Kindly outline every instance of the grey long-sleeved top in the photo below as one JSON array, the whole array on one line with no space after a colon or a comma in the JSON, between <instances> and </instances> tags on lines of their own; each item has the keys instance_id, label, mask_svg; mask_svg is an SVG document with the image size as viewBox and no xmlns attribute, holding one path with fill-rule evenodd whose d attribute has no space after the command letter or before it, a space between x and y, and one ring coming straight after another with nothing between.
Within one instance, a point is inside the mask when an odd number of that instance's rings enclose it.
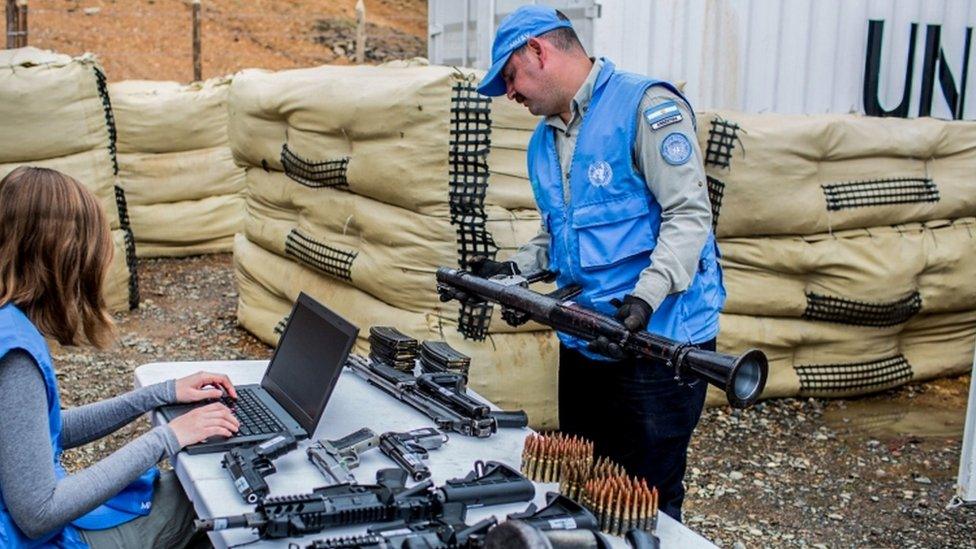
<instances>
[{"instance_id":1,"label":"grey long-sleeved top","mask_svg":"<svg viewBox=\"0 0 976 549\"><path fill-rule=\"evenodd\" d=\"M0 358L0 493L16 525L28 536L34 538L63 527L109 499L168 454L173 455L181 449L171 427L165 425L154 428L90 467L57 480L52 466L53 454L48 427L47 401L44 381L40 369L31 356L23 350L13 350ZM62 411L61 445L65 448L80 446L114 432L153 408L175 401L175 382L171 380L132 391L117 397Z\"/></svg>"},{"instance_id":2,"label":"grey long-sleeved top","mask_svg":"<svg viewBox=\"0 0 976 549\"><path fill-rule=\"evenodd\" d=\"M692 121L693 117L686 104L673 93L660 86L653 86L646 91L636 112L637 134L632 147L632 155L638 172L643 174L648 188L662 208L661 225L656 246L651 255L651 263L641 274L632 294L644 300L655 310L668 295L687 289L696 273L700 254L711 228L711 211L701 154ZM588 109L596 79L604 65L603 59L596 59L590 73L571 103L571 117L568 125L557 115L547 117L544 123L555 129L555 141L562 170L565 203L570 204L569 174L577 137L583 117ZM512 257L523 273L547 267L550 236L543 226L538 234ZM660 154L661 142L668 135L675 132L684 133L693 147L691 159L677 167L667 163ZM647 108L673 100L682 114L682 121L654 130L642 117Z\"/></svg>"}]
</instances>

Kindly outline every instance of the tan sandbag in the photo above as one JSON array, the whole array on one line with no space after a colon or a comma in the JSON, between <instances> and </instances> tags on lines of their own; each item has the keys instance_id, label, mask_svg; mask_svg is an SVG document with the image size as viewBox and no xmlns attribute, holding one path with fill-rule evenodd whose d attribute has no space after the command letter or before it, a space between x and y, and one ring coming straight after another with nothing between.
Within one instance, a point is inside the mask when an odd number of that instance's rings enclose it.
<instances>
[{"instance_id":1,"label":"tan sandbag","mask_svg":"<svg viewBox=\"0 0 976 549\"><path fill-rule=\"evenodd\" d=\"M232 244L232 235L243 228L243 170L235 165L227 145L226 126L227 122L226 101L230 78L217 78L184 86L173 82L129 81L113 84L111 88L119 131L119 165L121 182L127 193L138 252L140 257L177 256L228 251Z\"/></svg>"},{"instance_id":2,"label":"tan sandbag","mask_svg":"<svg viewBox=\"0 0 976 549\"><path fill-rule=\"evenodd\" d=\"M976 285L972 282L976 267L976 218L865 229L858 229L819 235L723 239L720 243L724 276L728 297L724 312L743 315L799 317L850 324L873 325L898 324L918 314L976 310Z\"/></svg>"},{"instance_id":3,"label":"tan sandbag","mask_svg":"<svg viewBox=\"0 0 976 549\"><path fill-rule=\"evenodd\" d=\"M473 92L473 74L448 67L371 67L327 66L274 73L252 70L236 75L229 97L229 132L231 147L239 164L286 172L298 183L314 186L333 186L426 215L447 216L450 211L451 180L483 185L490 174L485 159L490 144L490 100ZM510 190L505 182L492 182L486 202L510 209L530 209L534 207L528 187L521 184Z\"/></svg>"},{"instance_id":4,"label":"tan sandbag","mask_svg":"<svg viewBox=\"0 0 976 549\"><path fill-rule=\"evenodd\" d=\"M115 269L128 268L128 272L110 276L105 295L113 310L123 310L125 303L134 308L138 302L138 290L132 241L123 238L128 226L124 193L117 183L115 163L115 129L104 75L94 56L87 54L77 58L29 47L0 51L0 151L0 178L21 165L32 165L59 170L77 179L94 193L104 208L117 244Z\"/></svg>"},{"instance_id":5,"label":"tan sandbag","mask_svg":"<svg viewBox=\"0 0 976 549\"><path fill-rule=\"evenodd\" d=\"M770 375L763 397L791 396L795 395L837 397L875 392L911 381L956 374L971 366L973 344L976 339L976 312L967 311L930 315L920 315L898 326L876 327L849 326L798 319L759 317L722 314L718 346L720 351L734 353L753 347L765 350L770 362Z\"/></svg>"},{"instance_id":6,"label":"tan sandbag","mask_svg":"<svg viewBox=\"0 0 976 549\"><path fill-rule=\"evenodd\" d=\"M523 208L532 209L536 207L528 177L526 153L530 138L541 118L534 116L524 107L503 97L495 97L491 104L492 129L491 138L491 150L488 157L488 163L490 174L488 195L493 202L511 209Z\"/></svg>"},{"instance_id":7,"label":"tan sandbag","mask_svg":"<svg viewBox=\"0 0 976 549\"><path fill-rule=\"evenodd\" d=\"M227 121L226 100L230 82L230 77L218 77L206 81L183 85L176 82L135 80L118 82L108 85L118 131L118 152L123 153L169 153L213 148L227 145Z\"/></svg>"},{"instance_id":8,"label":"tan sandbag","mask_svg":"<svg viewBox=\"0 0 976 549\"><path fill-rule=\"evenodd\" d=\"M703 149L714 209L718 206L717 233L719 237L795 234L808 235L848 229L975 216L976 198L972 184L972 168L976 163L976 121L945 121L929 118L904 119L867 117L856 115L805 115L751 114L723 111L698 114L698 138Z\"/></svg>"},{"instance_id":9,"label":"tan sandbag","mask_svg":"<svg viewBox=\"0 0 976 549\"><path fill-rule=\"evenodd\" d=\"M112 229L118 229L120 225L115 187L117 182L108 148L101 148L74 154L65 157L0 164L0 178L4 177L16 168L23 165L42 167L53 169L75 178L95 194L107 215Z\"/></svg>"},{"instance_id":10,"label":"tan sandbag","mask_svg":"<svg viewBox=\"0 0 976 549\"><path fill-rule=\"evenodd\" d=\"M901 351L913 368L913 381L923 381L936 378L958 375L971 371L976 339L976 311L971 311L934 315L926 315L915 318L901 335Z\"/></svg>"},{"instance_id":11,"label":"tan sandbag","mask_svg":"<svg viewBox=\"0 0 976 549\"><path fill-rule=\"evenodd\" d=\"M30 162L68 156L100 148L107 156L111 143L107 120L111 115L104 87L104 77L94 56L87 54L77 58L31 47L0 51L0 163Z\"/></svg>"},{"instance_id":12,"label":"tan sandbag","mask_svg":"<svg viewBox=\"0 0 976 549\"><path fill-rule=\"evenodd\" d=\"M131 305L130 296L132 280L127 257L127 245L125 232L117 229L112 231L114 250L113 259L103 289L107 307L114 312L121 312L129 310Z\"/></svg>"},{"instance_id":13,"label":"tan sandbag","mask_svg":"<svg viewBox=\"0 0 976 549\"><path fill-rule=\"evenodd\" d=\"M248 198L245 231L249 239L282 256L290 256L323 273L345 281L395 307L416 311L425 311L438 301L433 276L439 266L458 266L458 227L445 218L422 215L351 193L325 188L313 189L295 183L281 173L250 169L247 174ZM539 230L539 218L535 211L509 211L487 206L487 228L497 246L508 255ZM287 212L297 211L297 218Z\"/></svg>"},{"instance_id":14,"label":"tan sandbag","mask_svg":"<svg viewBox=\"0 0 976 549\"><path fill-rule=\"evenodd\" d=\"M299 291L305 291L360 328L359 353L367 349L368 327L374 325L392 325L418 339L442 339L472 358L470 387L507 410L521 408L528 412L533 428L555 427L556 367L558 344L552 332L535 332L512 334L493 334L484 342L464 341L457 333L455 327L436 314L424 314L396 309L350 286L323 276L286 259L277 256L237 235L234 253L240 296L238 316L242 325L267 343L274 344L278 336L275 329L289 311Z\"/></svg>"},{"instance_id":15,"label":"tan sandbag","mask_svg":"<svg viewBox=\"0 0 976 549\"><path fill-rule=\"evenodd\" d=\"M508 149L494 143L494 129L493 132L493 144L488 159L489 172L488 201L510 209L535 209L536 205L527 172L525 150Z\"/></svg>"},{"instance_id":16,"label":"tan sandbag","mask_svg":"<svg viewBox=\"0 0 976 549\"><path fill-rule=\"evenodd\" d=\"M277 244L280 238L286 238L294 226L292 221L267 216L262 223L253 223L253 229L260 239L248 241L279 257L284 257L285 252ZM419 315L424 319L416 321L426 326L431 322L438 324L458 324L459 308L456 302L444 304L438 300L435 293L427 297L426 307L412 313ZM530 322L518 327L513 327L502 321L499 308L493 307L488 333L503 333L535 331L548 329L534 322ZM407 310L386 304L388 308L385 312L396 316L405 322L408 317ZM435 283L434 275L425 278L432 289ZM551 291L551 287L541 286L540 291ZM290 260L302 264L296 257L285 257ZM273 279L278 274L271 272L266 275ZM317 276L328 276L319 271L314 271ZM387 303L377 298L378 303ZM431 314L437 320L430 320ZM253 206L254 202L249 202L249 206ZM255 219L250 215L247 219ZM266 245L270 242L273 246ZM311 272L310 268L305 270Z\"/></svg>"},{"instance_id":17,"label":"tan sandbag","mask_svg":"<svg viewBox=\"0 0 976 549\"><path fill-rule=\"evenodd\" d=\"M119 177L126 194L129 205L147 205L204 199L208 197L241 193L244 189L244 170L234 164L230 150L225 146L171 153L122 153L118 155Z\"/></svg>"},{"instance_id":18,"label":"tan sandbag","mask_svg":"<svg viewBox=\"0 0 976 549\"><path fill-rule=\"evenodd\" d=\"M240 194L212 196L203 199L171 203L130 206L132 228L137 244L137 256L142 257L154 257L151 251L155 245L173 249L166 256L177 256L176 250L186 246L186 255L198 254L200 249L213 249L213 252L228 251L227 245L234 234L241 231L243 222L244 198Z\"/></svg>"},{"instance_id":19,"label":"tan sandbag","mask_svg":"<svg viewBox=\"0 0 976 549\"><path fill-rule=\"evenodd\" d=\"M514 101L508 100L505 96L493 97L492 104L493 133L495 129L504 129L528 132L529 136L536 128L542 117L535 116L530 113L527 108ZM523 146L523 150L527 145L527 139ZM484 74L479 72L478 75Z\"/></svg>"},{"instance_id":20,"label":"tan sandbag","mask_svg":"<svg viewBox=\"0 0 976 549\"><path fill-rule=\"evenodd\" d=\"M397 68L424 66L429 66L430 64L429 60L424 57L417 56L409 59L396 59L384 62L378 65L382 67Z\"/></svg>"},{"instance_id":21,"label":"tan sandbag","mask_svg":"<svg viewBox=\"0 0 976 549\"><path fill-rule=\"evenodd\" d=\"M282 140L266 143L241 133L240 119L280 120L288 126L286 142L296 157L315 163L348 159L348 164L342 172L354 192L420 211L432 206L444 214L448 166L449 127L452 87L465 81L464 74L446 67L408 67L404 68L324 66L275 73L253 70L243 71L235 77L230 96L232 105L229 132L232 148L238 161L253 166L266 165L282 172Z\"/></svg>"},{"instance_id":22,"label":"tan sandbag","mask_svg":"<svg viewBox=\"0 0 976 549\"><path fill-rule=\"evenodd\" d=\"M234 235L228 235L210 240L189 244L162 244L142 242L138 243L136 249L138 257L147 258L182 257L232 252Z\"/></svg>"}]
</instances>

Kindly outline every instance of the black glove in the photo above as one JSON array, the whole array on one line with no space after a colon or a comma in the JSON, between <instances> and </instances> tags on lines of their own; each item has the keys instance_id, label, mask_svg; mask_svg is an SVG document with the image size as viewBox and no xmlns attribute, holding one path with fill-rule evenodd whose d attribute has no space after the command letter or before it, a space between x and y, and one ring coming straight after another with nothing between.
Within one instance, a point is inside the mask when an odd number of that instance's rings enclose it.
<instances>
[{"instance_id":1,"label":"black glove","mask_svg":"<svg viewBox=\"0 0 976 549\"><path fill-rule=\"evenodd\" d=\"M599 336L598 338L589 342L587 346L589 351L607 356L613 359L618 360L625 358L625 354L620 345L614 342L610 342L605 336Z\"/></svg>"},{"instance_id":2,"label":"black glove","mask_svg":"<svg viewBox=\"0 0 976 549\"><path fill-rule=\"evenodd\" d=\"M622 322L629 331L633 332L646 329L649 320L653 312L652 308L647 302L640 298L627 294L622 302L616 299L611 300L611 304L618 308L614 318Z\"/></svg>"},{"instance_id":3,"label":"black glove","mask_svg":"<svg viewBox=\"0 0 976 549\"><path fill-rule=\"evenodd\" d=\"M521 326L530 320L530 315L525 312L507 308L502 308L501 313L502 319L508 324L513 327Z\"/></svg>"},{"instance_id":4,"label":"black glove","mask_svg":"<svg viewBox=\"0 0 976 549\"><path fill-rule=\"evenodd\" d=\"M484 278L491 278L498 275L508 276L521 274L517 265L512 261L499 262L489 259L485 256L478 255L471 258L468 262L468 267L470 272L475 275Z\"/></svg>"}]
</instances>

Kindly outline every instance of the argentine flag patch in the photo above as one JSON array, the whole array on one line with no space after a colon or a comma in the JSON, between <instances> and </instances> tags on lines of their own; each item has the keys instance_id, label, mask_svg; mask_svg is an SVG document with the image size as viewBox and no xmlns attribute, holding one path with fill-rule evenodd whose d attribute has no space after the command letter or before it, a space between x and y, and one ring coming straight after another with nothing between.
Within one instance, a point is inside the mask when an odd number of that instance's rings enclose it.
<instances>
[{"instance_id":1,"label":"argentine flag patch","mask_svg":"<svg viewBox=\"0 0 976 549\"><path fill-rule=\"evenodd\" d=\"M647 122L654 131L679 122L684 119L675 101L670 100L650 107L644 111L643 116Z\"/></svg>"}]
</instances>

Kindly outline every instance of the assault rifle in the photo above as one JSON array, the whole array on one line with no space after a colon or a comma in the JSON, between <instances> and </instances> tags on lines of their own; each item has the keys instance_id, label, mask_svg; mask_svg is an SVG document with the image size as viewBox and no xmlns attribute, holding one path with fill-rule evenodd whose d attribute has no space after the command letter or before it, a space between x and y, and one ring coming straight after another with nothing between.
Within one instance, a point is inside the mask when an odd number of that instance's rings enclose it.
<instances>
[{"instance_id":1,"label":"assault rifle","mask_svg":"<svg viewBox=\"0 0 976 549\"><path fill-rule=\"evenodd\" d=\"M413 548L436 549L485 549L486 545L496 548L510 549L517 547L528 549L552 548L567 549L593 548L609 549L614 546L607 535L598 532L598 521L586 508L568 497L550 492L547 496L548 504L540 510L531 504L525 512L509 514L508 520L499 525L493 517L469 527L464 521L465 507L445 508L444 516L432 521L393 524L370 528L365 535L341 537L313 541L305 549L392 549ZM650 544L657 538L652 534L635 528L626 533L629 546L635 549L650 549L658 546Z\"/></svg>"},{"instance_id":2,"label":"assault rifle","mask_svg":"<svg viewBox=\"0 0 976 549\"><path fill-rule=\"evenodd\" d=\"M371 360L358 355L350 355L347 361L349 367L368 382L433 419L439 429L477 437L488 437L500 427L522 428L529 422L524 411L503 412L490 410L487 404L479 401L466 394L463 374L445 372L421 374L417 376L396 369L380 360Z\"/></svg>"},{"instance_id":3,"label":"assault rifle","mask_svg":"<svg viewBox=\"0 0 976 549\"><path fill-rule=\"evenodd\" d=\"M212 531L240 528L253 528L261 539L276 539L306 535L334 527L402 521L407 524L435 520L444 516L449 504L455 503L466 506L491 505L532 500L535 492L533 483L507 465L491 461L485 463L475 462L475 469L464 478L449 480L441 487L435 489L431 480L427 480L410 488L405 488L406 472L401 469L385 469L377 472L377 485L344 484L318 488L308 494L267 497L258 503L254 512L242 515L194 521L198 531Z\"/></svg>"},{"instance_id":4,"label":"assault rifle","mask_svg":"<svg viewBox=\"0 0 976 549\"><path fill-rule=\"evenodd\" d=\"M317 540L306 546L306 549L393 549L412 548L435 549L477 549L482 547L484 538L488 531L498 523L494 517L490 517L470 526L465 523L466 507L462 503L445 504L443 516L433 520L410 523L404 522L369 528L366 535L340 537Z\"/></svg>"},{"instance_id":5,"label":"assault rifle","mask_svg":"<svg viewBox=\"0 0 976 549\"><path fill-rule=\"evenodd\" d=\"M745 408L756 402L762 392L767 378L768 364L766 356L759 349L751 349L737 357L701 349L641 330L632 332L614 318L582 307L570 300L581 292L578 286L573 285L562 288L550 294L540 294L529 289L528 284L551 277L553 273L546 271L531 274L485 279L464 271L440 267L436 274L438 292L442 301L458 300L467 303L493 302L502 305L502 318L511 324L526 317L563 333L588 341L603 337L622 351L633 356L662 361L674 370L676 378L683 379L690 376L702 379L722 390L733 407Z\"/></svg>"}]
</instances>

